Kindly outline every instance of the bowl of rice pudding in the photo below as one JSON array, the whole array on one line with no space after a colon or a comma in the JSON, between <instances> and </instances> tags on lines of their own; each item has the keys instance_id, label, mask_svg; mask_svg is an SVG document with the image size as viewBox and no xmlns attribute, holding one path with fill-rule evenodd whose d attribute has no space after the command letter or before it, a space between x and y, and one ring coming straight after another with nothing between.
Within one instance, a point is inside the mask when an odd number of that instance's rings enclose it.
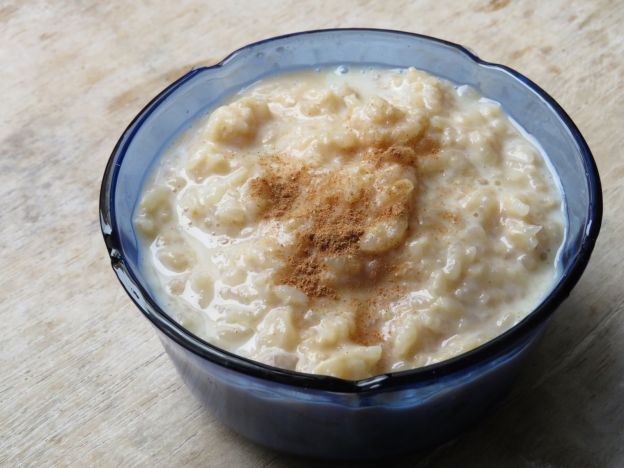
<instances>
[{"instance_id":1,"label":"bowl of rice pudding","mask_svg":"<svg viewBox=\"0 0 624 468\"><path fill-rule=\"evenodd\" d=\"M535 346L554 310L570 292L586 266L600 227L602 206L599 176L589 149L573 123L555 101L531 81L507 67L485 63L461 46L419 35L393 31L350 29L307 32L266 40L240 49L215 66L193 70L165 89L134 120L116 145L103 178L100 207L102 229L116 274L129 295L152 324L185 383L228 427L265 446L306 456L347 459L381 457L432 446L453 437L493 406L508 390L525 356Z\"/></svg>"}]
</instances>

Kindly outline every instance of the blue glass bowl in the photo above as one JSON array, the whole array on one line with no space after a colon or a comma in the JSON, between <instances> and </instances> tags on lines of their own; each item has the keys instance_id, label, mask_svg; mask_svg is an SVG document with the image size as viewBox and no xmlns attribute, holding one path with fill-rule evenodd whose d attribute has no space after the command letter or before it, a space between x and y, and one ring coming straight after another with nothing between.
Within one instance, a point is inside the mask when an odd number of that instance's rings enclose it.
<instances>
[{"instance_id":1,"label":"blue glass bowl","mask_svg":"<svg viewBox=\"0 0 624 468\"><path fill-rule=\"evenodd\" d=\"M134 119L116 145L103 177L100 202L101 227L115 273L135 304L154 325L165 348L186 384L225 424L256 442L280 450L307 456L340 459L383 457L432 446L451 438L480 417L506 393L526 354L534 347L552 313L569 294L585 268L601 226L602 202L599 176L589 148L573 122L550 96L527 78L504 66L486 63L461 46L425 36L394 31L363 29L347 29L304 32L265 40L240 49L213 67L194 69L161 92ZM357 382L284 370L261 364L219 349L181 327L159 305L141 272L137 237L131 220L145 179L156 160L177 135L226 96L263 77L295 69L340 65L415 67L458 84L470 84L483 95L501 103L506 111L543 146L562 184L568 226L559 259L559 277L552 291L534 311L509 331L478 348L447 361L414 370L385 374Z\"/></svg>"}]
</instances>

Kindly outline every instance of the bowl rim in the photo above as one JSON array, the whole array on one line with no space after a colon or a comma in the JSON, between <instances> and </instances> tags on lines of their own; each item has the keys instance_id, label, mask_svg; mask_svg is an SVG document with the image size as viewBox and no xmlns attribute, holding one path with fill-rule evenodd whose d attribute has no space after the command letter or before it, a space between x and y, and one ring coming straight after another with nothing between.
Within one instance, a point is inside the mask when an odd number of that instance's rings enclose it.
<instances>
[{"instance_id":1,"label":"bowl rim","mask_svg":"<svg viewBox=\"0 0 624 468\"><path fill-rule=\"evenodd\" d=\"M470 368L504 352L546 320L569 294L586 268L600 230L603 208L601 184L597 167L589 147L573 121L557 102L540 87L528 78L507 66L485 61L463 46L430 36L398 30L367 28L333 28L303 31L272 37L246 45L236 50L214 65L193 69L175 81L158 94L141 110L124 131L114 148L106 166L100 189L99 208L101 230L116 276L133 302L160 331L190 352L215 364L254 377L297 387L343 393L359 393L371 391L385 391L403 386L441 378ZM444 361L415 369L386 373L359 380L349 380L323 375L303 373L270 366L229 352L207 342L188 331L164 312L126 264L114 214L114 191L121 162L134 136L148 116L175 91L199 73L226 66L230 60L245 51L260 45L296 36L332 33L337 35L343 32L357 32L399 35L426 40L454 48L464 54L477 65L504 71L539 95L551 108L569 131L579 148L589 189L588 215L581 244L571 263L550 293L526 317L504 333L469 351ZM141 301L147 302L153 312L142 305Z\"/></svg>"}]
</instances>

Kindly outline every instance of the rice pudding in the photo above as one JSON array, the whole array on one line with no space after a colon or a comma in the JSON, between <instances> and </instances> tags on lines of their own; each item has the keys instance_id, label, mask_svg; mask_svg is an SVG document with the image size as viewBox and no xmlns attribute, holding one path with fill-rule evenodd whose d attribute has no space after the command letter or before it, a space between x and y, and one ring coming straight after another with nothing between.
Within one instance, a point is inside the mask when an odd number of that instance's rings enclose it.
<instances>
[{"instance_id":1,"label":"rice pudding","mask_svg":"<svg viewBox=\"0 0 624 468\"><path fill-rule=\"evenodd\" d=\"M456 86L418 70L340 69L304 71L267 78L236 94L191 127L166 150L147 182L133 220L140 235L143 268L163 308L187 329L220 348L276 367L353 379L428 365L461 354L499 335L525 317L551 289L556 277L556 256L563 239L564 223L561 193L540 149L506 114L498 103L483 98L470 87Z\"/></svg>"}]
</instances>

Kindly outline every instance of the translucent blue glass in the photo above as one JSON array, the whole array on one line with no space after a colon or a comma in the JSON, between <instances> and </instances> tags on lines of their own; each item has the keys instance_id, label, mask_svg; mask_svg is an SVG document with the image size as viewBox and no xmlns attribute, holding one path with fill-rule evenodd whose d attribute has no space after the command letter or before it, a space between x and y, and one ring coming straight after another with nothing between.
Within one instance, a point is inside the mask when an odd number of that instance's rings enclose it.
<instances>
[{"instance_id":1,"label":"translucent blue glass","mask_svg":"<svg viewBox=\"0 0 624 468\"><path fill-rule=\"evenodd\" d=\"M393 31L352 29L305 32L262 41L239 50L214 67L195 69L168 87L143 109L118 141L104 175L100 202L101 226L114 269L126 291L157 330L166 349L187 385L222 421L249 438L273 448L299 454L327 458L365 458L387 456L434 445L453 436L478 418L507 391L522 361L542 333L549 317L577 282L588 261L600 228L602 212L601 188L596 166L583 137L559 105L533 82L507 67L483 62L461 46L423 36ZM529 316L506 333L476 349L455 358L428 367L353 381L286 371L241 358L214 347L182 328L159 307L139 269L138 241L131 220L144 181L153 164L177 135L228 95L264 77L290 70L339 65L419 68L458 84L470 84L486 97L497 101L544 149L562 185L568 226L559 261L559 279L550 294Z\"/></svg>"}]
</instances>

